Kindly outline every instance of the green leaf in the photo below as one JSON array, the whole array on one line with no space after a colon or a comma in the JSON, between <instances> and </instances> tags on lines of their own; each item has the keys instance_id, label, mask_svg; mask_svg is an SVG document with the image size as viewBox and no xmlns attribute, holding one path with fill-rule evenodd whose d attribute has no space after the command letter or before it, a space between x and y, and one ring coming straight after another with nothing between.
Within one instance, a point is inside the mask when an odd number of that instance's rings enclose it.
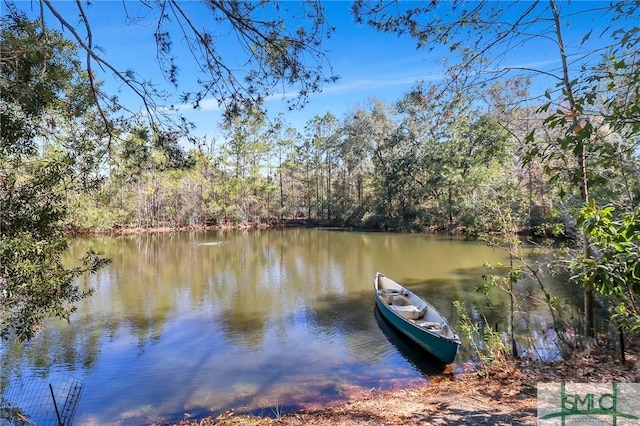
<instances>
[{"instance_id":1,"label":"green leaf","mask_svg":"<svg viewBox=\"0 0 640 426\"><path fill-rule=\"evenodd\" d=\"M526 141L524 142L533 143L534 141L534 136L535 130L533 130L527 134L524 140Z\"/></svg>"},{"instance_id":2,"label":"green leaf","mask_svg":"<svg viewBox=\"0 0 640 426\"><path fill-rule=\"evenodd\" d=\"M615 63L613 68L617 70L627 68L627 66L624 60L622 60L620 61Z\"/></svg>"},{"instance_id":3,"label":"green leaf","mask_svg":"<svg viewBox=\"0 0 640 426\"><path fill-rule=\"evenodd\" d=\"M564 187L561 187L559 191L559 196L561 199L565 198L566 194L566 191Z\"/></svg>"}]
</instances>

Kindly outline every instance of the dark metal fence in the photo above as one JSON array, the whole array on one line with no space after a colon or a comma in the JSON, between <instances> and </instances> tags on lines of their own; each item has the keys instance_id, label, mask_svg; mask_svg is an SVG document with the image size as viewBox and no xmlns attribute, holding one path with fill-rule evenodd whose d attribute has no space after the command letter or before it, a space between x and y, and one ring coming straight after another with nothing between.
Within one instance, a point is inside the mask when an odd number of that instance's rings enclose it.
<instances>
[{"instance_id":1,"label":"dark metal fence","mask_svg":"<svg viewBox=\"0 0 640 426\"><path fill-rule=\"evenodd\" d=\"M0 396L0 425L10 425L71 426L84 385L84 382L70 375L60 373L45 378L32 376L26 377L12 377Z\"/></svg>"}]
</instances>

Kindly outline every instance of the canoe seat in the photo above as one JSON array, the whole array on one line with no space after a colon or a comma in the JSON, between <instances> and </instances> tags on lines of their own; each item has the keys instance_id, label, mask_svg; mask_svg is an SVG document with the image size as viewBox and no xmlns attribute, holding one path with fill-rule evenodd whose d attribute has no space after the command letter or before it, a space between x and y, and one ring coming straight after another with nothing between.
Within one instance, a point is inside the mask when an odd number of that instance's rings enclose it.
<instances>
[{"instance_id":1,"label":"canoe seat","mask_svg":"<svg viewBox=\"0 0 640 426\"><path fill-rule=\"evenodd\" d=\"M405 306L392 305L392 308L399 314L403 317L409 319L417 319L424 315L424 311L426 310L426 306L420 309L414 305L403 305Z\"/></svg>"},{"instance_id":2,"label":"canoe seat","mask_svg":"<svg viewBox=\"0 0 640 426\"><path fill-rule=\"evenodd\" d=\"M443 325L437 322L421 321L416 324L431 331L441 331L443 327L441 326Z\"/></svg>"}]
</instances>

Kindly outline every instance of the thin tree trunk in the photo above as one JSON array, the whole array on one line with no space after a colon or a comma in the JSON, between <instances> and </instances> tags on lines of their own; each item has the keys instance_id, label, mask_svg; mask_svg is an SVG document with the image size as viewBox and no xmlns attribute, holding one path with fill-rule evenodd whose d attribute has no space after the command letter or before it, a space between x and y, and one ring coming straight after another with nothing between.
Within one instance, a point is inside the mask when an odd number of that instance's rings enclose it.
<instances>
[{"instance_id":1,"label":"thin tree trunk","mask_svg":"<svg viewBox=\"0 0 640 426\"><path fill-rule=\"evenodd\" d=\"M332 198L331 189L331 176L332 170L331 165L329 161L327 161L328 170L327 171L327 202L326 200L327 206L327 220L331 220L332 210L331 212L332 206L331 204L332 202L331 196Z\"/></svg>"},{"instance_id":2,"label":"thin tree trunk","mask_svg":"<svg viewBox=\"0 0 640 426\"><path fill-rule=\"evenodd\" d=\"M282 161L282 156L281 147L278 150L278 165L277 169L278 177L279 207L279 211L278 218L282 223L283 219L283 211L284 213L283 204L284 206L283 199L283 194Z\"/></svg>"},{"instance_id":3,"label":"thin tree trunk","mask_svg":"<svg viewBox=\"0 0 640 426\"><path fill-rule=\"evenodd\" d=\"M452 210L453 196L453 189L450 183L448 190L448 209L449 229L452 230L453 228L453 214Z\"/></svg>"},{"instance_id":4,"label":"thin tree trunk","mask_svg":"<svg viewBox=\"0 0 640 426\"><path fill-rule=\"evenodd\" d=\"M566 55L563 42L559 14L554 0L550 0L550 5L553 15L555 24L558 46L559 46L563 70L563 82L572 115L572 128L576 129L579 123L575 99L571 82L569 78L569 73ZM581 201L586 204L589 200L587 169L587 145L581 142L581 148L577 156L577 160L580 176L579 186ZM587 287L584 295L585 335L588 337L595 337L594 293L592 289ZM590 244L586 232L583 232L583 254L585 259L590 259L592 255Z\"/></svg>"}]
</instances>

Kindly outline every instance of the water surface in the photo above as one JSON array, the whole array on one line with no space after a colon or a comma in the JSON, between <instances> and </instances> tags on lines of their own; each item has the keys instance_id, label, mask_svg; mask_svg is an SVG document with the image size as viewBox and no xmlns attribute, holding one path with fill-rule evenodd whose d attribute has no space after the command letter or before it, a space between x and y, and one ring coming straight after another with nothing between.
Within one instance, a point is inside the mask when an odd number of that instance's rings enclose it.
<instances>
[{"instance_id":1,"label":"water surface","mask_svg":"<svg viewBox=\"0 0 640 426\"><path fill-rule=\"evenodd\" d=\"M451 301L460 299L474 316L485 315L492 324L505 320L505 303L487 307L485 297L473 291L486 272L483 263L507 262L505 251L478 243L437 235L345 232L317 229L287 229L283 230L182 233L76 239L71 244L70 260L92 248L111 258L113 262L96 275L82 280L83 287L96 289L94 294L81 302L70 323L53 321L45 325L37 338L25 345L2 346L2 374L6 393L21 380L34 376L51 381L59 374L70 375L85 384L74 422L83 425L137 424L214 415L231 409L269 415L341 401L368 392L425 383L431 375L441 374L444 368L397 334L375 313L372 289L375 272L382 272L432 302L448 319L457 320ZM454 369L469 359L473 351L466 345L456 359Z\"/></svg>"}]
</instances>

